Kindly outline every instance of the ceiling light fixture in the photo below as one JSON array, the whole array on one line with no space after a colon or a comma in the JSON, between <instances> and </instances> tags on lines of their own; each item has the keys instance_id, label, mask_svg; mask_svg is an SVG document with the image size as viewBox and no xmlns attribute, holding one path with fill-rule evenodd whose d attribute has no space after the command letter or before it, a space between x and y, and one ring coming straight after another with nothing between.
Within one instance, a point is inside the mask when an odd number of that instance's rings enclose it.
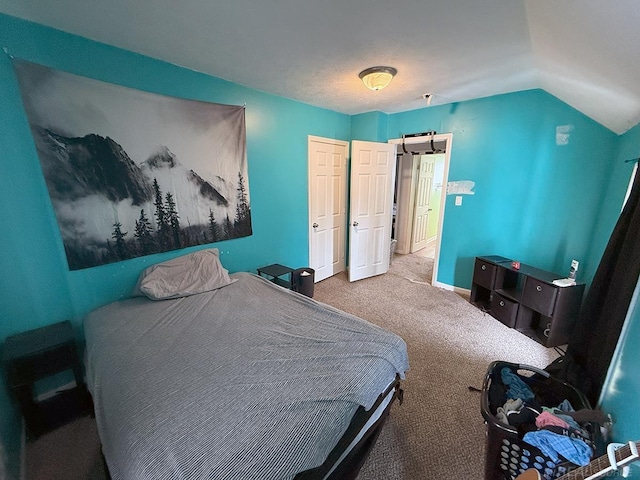
<instances>
[{"instance_id":1,"label":"ceiling light fixture","mask_svg":"<svg viewBox=\"0 0 640 480\"><path fill-rule=\"evenodd\" d=\"M391 81L398 71L394 67L376 66L378 67L373 67L363 70L359 75L365 86L370 89L375 91L380 90L388 86Z\"/></svg>"}]
</instances>

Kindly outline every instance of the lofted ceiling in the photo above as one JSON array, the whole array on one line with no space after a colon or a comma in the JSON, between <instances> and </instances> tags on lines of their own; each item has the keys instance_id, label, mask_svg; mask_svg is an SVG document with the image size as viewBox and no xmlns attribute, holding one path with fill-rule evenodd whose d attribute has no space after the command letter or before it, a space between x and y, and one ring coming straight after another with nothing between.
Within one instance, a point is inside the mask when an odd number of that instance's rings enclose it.
<instances>
[{"instance_id":1,"label":"lofted ceiling","mask_svg":"<svg viewBox=\"0 0 640 480\"><path fill-rule=\"evenodd\" d=\"M245 86L347 114L377 111L392 113L426 107L423 94L432 93L431 106L540 87L615 132L622 133L640 122L640 12L637 0L437 0L181 0L0 0L1 12L222 78ZM366 89L357 76L362 69L378 65L394 66L399 72L388 88L375 92Z\"/></svg>"}]
</instances>

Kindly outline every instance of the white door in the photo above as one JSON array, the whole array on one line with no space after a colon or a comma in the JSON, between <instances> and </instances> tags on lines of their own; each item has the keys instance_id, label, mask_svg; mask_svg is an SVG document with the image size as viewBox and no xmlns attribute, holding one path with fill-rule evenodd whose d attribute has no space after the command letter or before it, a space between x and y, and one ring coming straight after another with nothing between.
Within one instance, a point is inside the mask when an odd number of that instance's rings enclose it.
<instances>
[{"instance_id":1,"label":"white door","mask_svg":"<svg viewBox=\"0 0 640 480\"><path fill-rule=\"evenodd\" d=\"M389 267L392 217L392 209L395 178L396 146L392 144L387 144L359 141L352 141L351 154L351 180L349 242L349 281L354 281L380 274L386 273Z\"/></svg>"},{"instance_id":2,"label":"white door","mask_svg":"<svg viewBox=\"0 0 640 480\"><path fill-rule=\"evenodd\" d=\"M346 266L345 252L346 248L346 223L347 167L348 142L318 137L309 136L308 143L309 167L309 257L310 267L315 270L315 283L345 270Z\"/></svg>"},{"instance_id":3,"label":"white door","mask_svg":"<svg viewBox=\"0 0 640 480\"><path fill-rule=\"evenodd\" d=\"M427 234L429 213L431 211L430 204L431 192L433 180L435 163L435 158L431 155L421 155L418 165L418 171L412 233L412 238L410 252L413 253L425 248L429 239Z\"/></svg>"}]
</instances>

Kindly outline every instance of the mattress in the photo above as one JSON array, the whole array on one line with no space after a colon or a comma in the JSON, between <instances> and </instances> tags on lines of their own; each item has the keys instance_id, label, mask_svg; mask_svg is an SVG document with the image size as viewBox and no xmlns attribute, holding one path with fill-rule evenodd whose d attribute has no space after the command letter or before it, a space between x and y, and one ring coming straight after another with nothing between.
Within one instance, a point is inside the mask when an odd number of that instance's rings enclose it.
<instances>
[{"instance_id":1,"label":"mattress","mask_svg":"<svg viewBox=\"0 0 640 480\"><path fill-rule=\"evenodd\" d=\"M152 301L142 297L109 304L89 314L85 321L87 383L92 394L103 451L112 479L291 479L298 473L322 464L345 432L357 408L370 409L387 386L409 369L405 342L396 335L359 318L277 286L251 273L234 273L235 282L220 289L173 300Z\"/></svg>"}]
</instances>

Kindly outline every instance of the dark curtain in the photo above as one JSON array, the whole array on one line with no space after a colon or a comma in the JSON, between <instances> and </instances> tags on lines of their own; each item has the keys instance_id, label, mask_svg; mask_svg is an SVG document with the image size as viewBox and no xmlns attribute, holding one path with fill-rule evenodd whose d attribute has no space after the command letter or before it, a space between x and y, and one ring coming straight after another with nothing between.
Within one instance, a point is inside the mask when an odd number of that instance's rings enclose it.
<instances>
[{"instance_id":1,"label":"dark curtain","mask_svg":"<svg viewBox=\"0 0 640 480\"><path fill-rule=\"evenodd\" d=\"M630 195L610 238L584 302L572 339L569 344L564 358L548 367L549 371L563 377L567 381L583 391L594 407L598 399L629 308L631 299L637 284L640 272L640 174L636 174Z\"/></svg>"}]
</instances>

